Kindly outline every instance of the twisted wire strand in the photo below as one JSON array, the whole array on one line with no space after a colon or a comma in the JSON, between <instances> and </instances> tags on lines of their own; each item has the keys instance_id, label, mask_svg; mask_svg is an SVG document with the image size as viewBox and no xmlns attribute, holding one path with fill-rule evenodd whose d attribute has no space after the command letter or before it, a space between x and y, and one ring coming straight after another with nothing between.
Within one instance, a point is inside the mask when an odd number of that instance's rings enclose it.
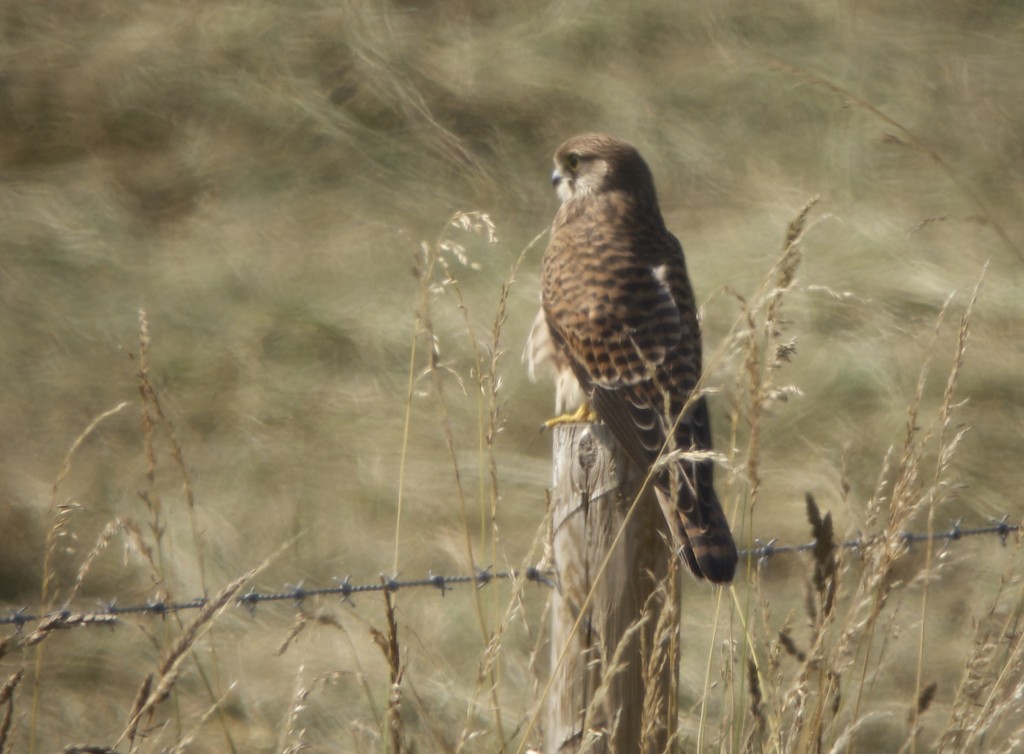
<instances>
[{"instance_id":1,"label":"twisted wire strand","mask_svg":"<svg viewBox=\"0 0 1024 754\"><path fill-rule=\"evenodd\" d=\"M279 592L261 592L254 588L237 598L237 604L252 611L261 603L287 601L301 603L306 599L324 596L337 596L350 604L352 595L380 592L396 592L403 589L431 587L439 591L442 597L456 585L470 584L480 589L495 581L520 579L548 587L556 587L553 572L532 567L519 571L493 571L489 568L479 569L472 575L439 575L429 572L426 578L403 580L382 574L378 583L353 584L349 576L335 580L335 586L308 589L301 583ZM8 616L0 616L0 626L13 625L19 631L28 624L39 623L36 633L81 626L115 625L121 615L166 615L200 609L206 606L208 599L203 596L186 601L172 602L161 600L125 606L118 605L116 598L108 601L97 610L77 611L66 608L48 612L31 613L27 608L14 609ZM975 528L964 528L958 520L947 531L928 533L900 532L898 540L909 548L916 544L931 540L949 543L976 536L997 535L1004 546L1010 536L1021 532L1022 524L1010 522L1007 515L989 525ZM740 558L755 558L760 566L766 566L769 558L811 551L816 547L816 541L793 545L779 545L776 539L765 541L755 539L755 547L740 551ZM862 550L886 541L884 535L868 535L836 543L836 549Z\"/></svg>"}]
</instances>

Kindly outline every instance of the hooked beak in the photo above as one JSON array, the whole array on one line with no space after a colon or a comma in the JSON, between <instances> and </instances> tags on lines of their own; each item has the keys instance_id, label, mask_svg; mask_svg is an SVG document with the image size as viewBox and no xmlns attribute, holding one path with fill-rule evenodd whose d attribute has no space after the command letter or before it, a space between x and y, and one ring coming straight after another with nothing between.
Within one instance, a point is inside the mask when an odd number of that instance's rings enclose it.
<instances>
[{"instance_id":1,"label":"hooked beak","mask_svg":"<svg viewBox=\"0 0 1024 754\"><path fill-rule=\"evenodd\" d=\"M573 196L574 190L574 182L571 175L565 176L557 166L552 175L552 184L559 199L564 202L569 200Z\"/></svg>"}]
</instances>

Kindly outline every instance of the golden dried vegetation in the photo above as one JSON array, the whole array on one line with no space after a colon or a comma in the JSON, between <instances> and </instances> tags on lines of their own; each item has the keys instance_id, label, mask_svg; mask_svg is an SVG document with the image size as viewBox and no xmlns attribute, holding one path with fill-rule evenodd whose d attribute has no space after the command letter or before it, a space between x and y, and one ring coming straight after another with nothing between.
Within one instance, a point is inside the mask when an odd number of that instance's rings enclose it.
<instances>
[{"instance_id":1,"label":"golden dried vegetation","mask_svg":"<svg viewBox=\"0 0 1024 754\"><path fill-rule=\"evenodd\" d=\"M1023 413L1020 280L1024 267L1024 58L1020 3L734 2L374 2L30 3L0 1L0 257L0 597L9 608L82 610L115 597L123 604L211 596L195 614L122 619L116 628L32 625L0 642L0 751L525 751L541 739L528 732L547 674L546 590L531 582L381 595L231 609L249 586L322 585L350 574L354 582L532 565L544 559L548 441L537 433L552 394L527 382L517 357L536 309L538 262L555 201L549 190L550 152L571 133L602 129L636 142L653 167L668 225L681 237L702 308L723 497L742 543L876 536L874 547L752 560L733 590L713 592L683 580L678 751L1022 751L1021 576L1016 545L990 537L908 549L900 533L1018 518Z\"/></svg>"}]
</instances>

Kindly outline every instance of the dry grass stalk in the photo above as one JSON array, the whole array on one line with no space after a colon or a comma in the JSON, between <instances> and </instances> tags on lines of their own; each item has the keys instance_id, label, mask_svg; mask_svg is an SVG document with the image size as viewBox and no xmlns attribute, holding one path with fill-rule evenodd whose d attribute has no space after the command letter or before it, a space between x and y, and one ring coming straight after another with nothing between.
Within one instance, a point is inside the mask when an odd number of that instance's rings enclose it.
<instances>
[{"instance_id":1,"label":"dry grass stalk","mask_svg":"<svg viewBox=\"0 0 1024 754\"><path fill-rule=\"evenodd\" d=\"M62 538L70 516L81 507L69 500L64 503L57 503L58 492L61 484L70 472L74 455L84 442L98 427L102 422L120 412L129 403L123 402L94 418L72 443L65 456L51 490L50 506L56 515L47 533L43 570L41 605L47 608L52 605L55 575L53 563L58 541Z\"/></svg>"},{"instance_id":2,"label":"dry grass stalk","mask_svg":"<svg viewBox=\"0 0 1024 754\"><path fill-rule=\"evenodd\" d=\"M731 471L728 484L733 485L741 473L746 477L745 505L738 500L730 518L736 529L745 526L749 532L755 528L754 517L762 481L760 469L762 425L773 403L786 400L789 395L799 392L795 387L777 385L777 375L784 362L789 361L795 352L795 338L785 338L786 323L782 314L785 297L797 284L796 274L802 259L802 242L807 231L810 213L818 200L816 196L805 204L787 226L779 255L754 296L749 298L738 296L741 311L722 344L708 360L707 372L713 370L718 362L730 356L741 362L731 394L731 456L735 455L741 433L747 435L742 463L733 456L728 460ZM752 668L760 672L756 654L758 642L748 623L744 629L745 639L739 646L741 671ZM748 593L752 598L756 593L762 612L761 625L768 626L768 601L759 592L758 574L748 567L747 577L753 581L754 589ZM707 721L707 704L702 704L698 726L697 749L704 750ZM735 736L740 737L749 723L744 720L750 709L742 705L733 721ZM710 655L704 680L704 699L708 698L712 678ZM776 721L778 712L768 717L773 737L779 734ZM749 616L753 610L749 601L742 610ZM765 678L758 679L759 688L765 686Z\"/></svg>"},{"instance_id":3,"label":"dry grass stalk","mask_svg":"<svg viewBox=\"0 0 1024 754\"><path fill-rule=\"evenodd\" d=\"M823 517L812 495L806 494L807 513L815 545L813 550L814 568L812 583L817 600L809 610L813 621L816 626L831 613L836 595L838 566L836 555L836 546L831 514L827 514Z\"/></svg>"},{"instance_id":4,"label":"dry grass stalk","mask_svg":"<svg viewBox=\"0 0 1024 754\"><path fill-rule=\"evenodd\" d=\"M3 716L0 720L0 752L8 751L8 738L14 713L14 692L24 676L24 671L20 669L11 674L0 689L0 704L4 709Z\"/></svg>"},{"instance_id":5,"label":"dry grass stalk","mask_svg":"<svg viewBox=\"0 0 1024 754\"><path fill-rule=\"evenodd\" d=\"M206 603L193 620L183 628L182 632L164 655L153 674L147 675L136 697L136 702L129 716L128 723L118 742L128 739L131 746L134 742L139 723L144 716L151 715L155 708L167 698L180 676L182 663L188 658L201 635L211 627L214 620L229 606L237 593L261 569L257 568L250 571L230 583Z\"/></svg>"},{"instance_id":6,"label":"dry grass stalk","mask_svg":"<svg viewBox=\"0 0 1024 754\"><path fill-rule=\"evenodd\" d=\"M679 564L676 559L670 559L667 573L646 602L641 618L649 616L657 620L653 634L641 633L641 657L648 658L643 674L644 699L641 720L640 751L648 751L660 746L667 748L671 746L677 731L679 685L680 635L680 605L675 596L679 593Z\"/></svg>"},{"instance_id":7,"label":"dry grass stalk","mask_svg":"<svg viewBox=\"0 0 1024 754\"><path fill-rule=\"evenodd\" d=\"M228 695L234 689L235 685L231 684L222 696L213 703L209 705L193 724L192 729L183 736L171 746L164 750L168 754L183 754L188 751L192 744L199 735L203 726L213 715L221 710ZM282 750L282 754L297 754L306 747L301 743L297 746Z\"/></svg>"},{"instance_id":8,"label":"dry grass stalk","mask_svg":"<svg viewBox=\"0 0 1024 754\"><path fill-rule=\"evenodd\" d=\"M967 734L971 731L975 723L974 718L984 706L983 697L1003 675L1006 659L1015 655L1020 639L1020 627L1024 610L1024 605L1016 595L1007 593L1008 588L1018 586L1017 561L1024 539L1018 529L1013 546L1011 563L1002 574L999 587L986 613L975 622L972 646L965 660L964 667L946 725L939 742L939 751L961 751ZM1010 609L1003 608L1002 603L1008 599L1013 600Z\"/></svg>"},{"instance_id":9,"label":"dry grass stalk","mask_svg":"<svg viewBox=\"0 0 1024 754\"><path fill-rule=\"evenodd\" d=\"M893 634L896 609L892 610L884 628L882 617L892 591L905 587L891 578L896 563L906 551L901 535L907 523L921 510L933 510L948 475L950 459L963 434L963 428L949 436L940 430L935 441L937 468L929 485L922 484L920 469L936 433L918 429L927 365L923 368L908 415L902 450L893 468L895 478L880 485L869 507L869 522L880 521L884 527L873 545L861 551L862 561L850 604L841 603L841 574L850 567L838 558L830 515L822 515L812 497L807 498L808 517L816 544L807 602L812 647L804 653L786 630L778 632L779 645L802 666L786 691L785 685L764 685L770 674L758 674L758 698L768 695L776 699L775 717L781 722L773 736L771 750L780 752L825 750L844 751L853 748L860 731L879 718L876 712L861 713L861 706L883 663L887 642L883 641L877 653L872 651L877 638ZM960 326L956 352L938 414L939 427L948 428L955 403L955 386L965 348L973 297ZM922 687L911 710L912 724L906 747L912 747L919 730L918 718L930 707L938 686L931 684ZM980 680L988 676L990 655L980 650L969 674ZM852 693L841 694L841 681L859 657L860 675L852 680ZM844 695L853 699L847 723L840 723ZM1006 711L995 701L989 708L996 717ZM922 573L931 574L936 566L928 559ZM970 728L973 732L981 719L974 717ZM883 478L888 477L889 462L883 465ZM839 723L838 733L830 732ZM919 577L924 585L930 579Z\"/></svg>"},{"instance_id":10,"label":"dry grass stalk","mask_svg":"<svg viewBox=\"0 0 1024 754\"><path fill-rule=\"evenodd\" d=\"M422 337L429 345L429 363L419 376L429 376L433 386L443 434L453 473L463 526L466 557L470 567L475 567L479 561L474 551L467 493L463 484L443 376L453 376L462 391L466 393L466 383L460 374L445 363L441 356L440 340L434 331L432 301L440 294L451 291L464 324L472 355L471 378L478 380L478 449L481 473L486 465L492 480L489 516L486 503L488 496L484 490L484 473L480 474L479 488L481 540L486 541L488 532L486 522L491 518L491 555L496 555L497 531L494 527L498 500L497 473L493 455L493 439L499 428L497 396L500 383L494 371L503 349L498 346L507 290L502 292L493 330L490 369L485 375L484 362L459 282L453 273L449 256L465 267L473 268L464 245L453 239L449 232L454 229L484 237L489 245L497 242L493 223L484 212L457 212L449 220L434 244L422 243L417 261L417 273L421 283L421 299L410 357L410 374L406 410L406 427L404 435L407 439L412 397L417 379L415 375L417 341ZM496 653L496 637L489 627L479 592L475 592L475 607L484 650L481 666L488 668L487 680L480 679L473 699L467 709L467 724L479 694L485 691L490 698L500 750L504 751L506 737L502 717L502 706L498 698L498 671L486 657ZM397 571L400 540L401 510L401 490L403 486L406 446L404 441L400 465L400 499L396 515L395 566ZM485 465L483 456L486 451L490 459Z\"/></svg>"},{"instance_id":11,"label":"dry grass stalk","mask_svg":"<svg viewBox=\"0 0 1024 754\"><path fill-rule=\"evenodd\" d=\"M507 350L502 343L503 328L507 320L509 296L517 280L518 271L527 256L548 231L544 231L535 237L525 246L511 266L508 276L502 283L491 331L491 338L488 350L489 358L483 366L477 361L480 392L486 402L479 412L487 458L486 463L490 485L489 495L490 503L489 511L491 548L490 562L498 562L498 539L499 476L495 445L498 434L502 431L504 419L501 397L502 381L499 372L500 360ZM497 243L493 225L485 214L484 228L489 244ZM467 331L471 335L472 331L467 315ZM486 496L481 492L481 505ZM482 527L486 518L481 514Z\"/></svg>"},{"instance_id":12,"label":"dry grass stalk","mask_svg":"<svg viewBox=\"0 0 1024 754\"><path fill-rule=\"evenodd\" d=\"M901 535L908 523L926 502L920 479L920 468L930 436L928 432L921 434L919 426L919 413L929 366L927 358L920 372L914 396L908 408L902 449L896 465L890 497L877 497L869 503L869 523L881 517L884 524L876 545L864 553L864 568L854 596L856 600L852 614L847 618L848 628L840 634L837 658L856 651L861 656L861 667L853 713L854 720L860 720L860 709L869 686L869 675L875 674L881 665L880 658L872 654L878 621L887 603L894 584L890 577L896 562L907 550ZM933 336L934 342L949 303L948 298L940 313ZM853 746L856 731L850 729L848 746Z\"/></svg>"},{"instance_id":13,"label":"dry grass stalk","mask_svg":"<svg viewBox=\"0 0 1024 754\"><path fill-rule=\"evenodd\" d=\"M782 341L785 323L780 315L785 295L796 283L796 272L802 258L801 245L810 211L819 202L817 196L807 202L788 225L780 254L756 295L748 302L742 298L742 312L722 345L709 360L712 366L726 353L739 352L745 367L737 373L736 396L743 396L746 402L743 410L738 402L733 404L732 420L734 436L741 425L745 425L748 435L744 468L747 477L749 501L744 512L752 515L756 505L761 482L759 469L761 428L764 413L772 401L785 399L789 389L776 387L774 377L784 361L789 360L795 351L794 340Z\"/></svg>"},{"instance_id":14,"label":"dry grass stalk","mask_svg":"<svg viewBox=\"0 0 1024 754\"><path fill-rule=\"evenodd\" d=\"M284 722L282 733L277 748L283 754L289 754L301 751L305 746L302 742L304 730L297 730L298 718L307 705L307 701L312 691L312 686L303 684L304 665L300 664L296 672L296 688Z\"/></svg>"},{"instance_id":15,"label":"dry grass stalk","mask_svg":"<svg viewBox=\"0 0 1024 754\"><path fill-rule=\"evenodd\" d=\"M56 478L51 487L50 508L55 515L46 535L42 577L40 604L43 610L49 610L56 600L56 574L54 563L59 543L67 533L67 527L72 515L82 507L70 500L58 504L58 492L61 484L70 472L73 458L78 449L103 421L115 415L128 405L125 401L112 408L95 417L75 439L66 453ZM33 688L33 695L31 719L31 745L34 747L40 700L40 686L37 682ZM36 651L35 678L40 678L42 674L44 651L40 646Z\"/></svg>"},{"instance_id":16,"label":"dry grass stalk","mask_svg":"<svg viewBox=\"0 0 1024 754\"><path fill-rule=\"evenodd\" d=\"M972 744L999 736L994 731L1001 731L1007 741L1019 740L1022 732L1019 722L1024 696L1024 634L1020 630L1024 617L1024 605L1017 594L1005 592L1008 586L1019 584L1015 563L1006 569L997 592L987 613L976 621L972 646L968 654L948 719L939 741L938 752L956 752L969 750ZM1014 546L1014 557L1018 558L1024 541L1018 532ZM1003 607L1003 601L1009 601L1009 606Z\"/></svg>"},{"instance_id":17,"label":"dry grass stalk","mask_svg":"<svg viewBox=\"0 0 1024 754\"><path fill-rule=\"evenodd\" d=\"M49 615L40 620L33 631L24 638L23 642L25 646L34 646L39 644L56 630L72 628L82 626L93 626L100 625L115 627L119 621L115 615L105 615L93 613L71 612L60 611Z\"/></svg>"},{"instance_id":18,"label":"dry grass stalk","mask_svg":"<svg viewBox=\"0 0 1024 754\"><path fill-rule=\"evenodd\" d=\"M310 613L300 607L297 612L295 621L275 652L276 657L284 655L299 636L311 623L337 628L344 631L340 622L334 615L321 611Z\"/></svg>"},{"instance_id":19,"label":"dry grass stalk","mask_svg":"<svg viewBox=\"0 0 1024 754\"><path fill-rule=\"evenodd\" d=\"M750 722L744 740L743 751L748 752L758 752L763 750L767 725L767 721L764 710L764 703L757 668L752 658L747 657L747 677L748 685Z\"/></svg>"},{"instance_id":20,"label":"dry grass stalk","mask_svg":"<svg viewBox=\"0 0 1024 754\"><path fill-rule=\"evenodd\" d=\"M124 737L128 739L130 747L133 746L137 733L142 710L149 698L154 678L154 673L148 673L136 693L129 715L129 724Z\"/></svg>"},{"instance_id":21,"label":"dry grass stalk","mask_svg":"<svg viewBox=\"0 0 1024 754\"><path fill-rule=\"evenodd\" d=\"M927 530L930 535L934 530L936 509L940 501L939 494L955 453L968 429L962 426L949 438L949 432L955 408L959 406L955 400L957 382L964 362L970 328L971 315L976 304L979 290L987 269L986 264L964 312L960 319L956 346L939 411L938 422L939 426L935 469L927 498ZM919 716L929 704L922 705L921 700L934 694L935 681L923 689L923 679L925 664L925 630L933 564L933 543L930 538L926 543L926 549L921 601L921 613L916 678L915 683L918 701L912 711L911 730L908 747L911 754L915 752L920 731ZM925 694L928 688L932 689L931 694Z\"/></svg>"},{"instance_id":22,"label":"dry grass stalk","mask_svg":"<svg viewBox=\"0 0 1024 754\"><path fill-rule=\"evenodd\" d=\"M401 754L406 751L404 729L401 712L402 689L401 685L405 669L402 663L400 646L398 640L398 632L391 590L384 590L383 594L387 629L387 633L371 628L371 636L380 649L385 658L389 672L390 688L388 699L386 728L389 742L389 751L393 754Z\"/></svg>"},{"instance_id":23,"label":"dry grass stalk","mask_svg":"<svg viewBox=\"0 0 1024 754\"><path fill-rule=\"evenodd\" d=\"M951 463L966 429L946 433L956 406L955 387L962 364L974 297L960 323L956 353L938 413L939 433L919 429L928 362L923 366L908 412L901 452L885 456L878 487L867 507L867 529L882 528L873 545L860 553L862 561L849 597L841 589L842 574L851 569L838 552L830 514L823 514L811 496L807 496L807 512L816 545L805 605L810 627L810 647L804 652L787 630L778 631L778 641L768 646L782 649L799 663L798 671L787 680L774 649L769 648L767 664L756 662L761 642L754 627L745 621L748 672L758 674L747 682L755 698L740 713L749 717L738 740L750 743L752 735L766 724L771 731L767 750L783 752L827 750L852 748L860 731L879 717L873 712L862 714L861 705L882 669L899 608L889 606L889 593L904 586L893 579L895 565L907 550L901 534L916 515L942 501ZM733 466L745 470L750 490L747 512L753 511L759 486L760 428L769 402L787 394L774 386L774 372L793 353L792 342L782 340L781 306L785 293L792 288L799 256L794 245L802 238L808 205L790 226L779 264L761 293L747 305L729 340L744 357L736 394L746 396L745 419L749 436L744 463ZM919 678L911 736L918 735L917 717L929 707L935 692L923 693L927 688ZM762 627L770 626L769 600L761 589L757 571L752 573ZM922 464L934 452L937 464L929 485L921 477ZM937 567L929 558L918 581L926 585ZM734 431L740 424L740 401L733 404ZM949 301L945 302L936 325L931 353ZM698 750L704 749L703 716L698 734ZM849 494L849 481L843 483L844 494ZM859 677L850 670L859 663Z\"/></svg>"},{"instance_id":24,"label":"dry grass stalk","mask_svg":"<svg viewBox=\"0 0 1024 754\"><path fill-rule=\"evenodd\" d=\"M180 478L189 518L201 585L206 590L206 581L204 548L191 479L185 461L183 451L174 426L164 410L159 396L150 378L149 349L151 342L148 316L145 309L139 309L139 348L137 377L142 406L142 420L147 468L146 475L151 487L154 487L157 462L155 446L156 428L161 426L166 433L171 451L171 456ZM159 496L143 492L139 494L146 503L152 518L150 527L159 553L162 544L164 528L160 518L161 506ZM165 574L159 574L161 584L166 588ZM159 563L165 562L161 556Z\"/></svg>"},{"instance_id":25,"label":"dry grass stalk","mask_svg":"<svg viewBox=\"0 0 1024 754\"><path fill-rule=\"evenodd\" d=\"M96 543L88 554L79 568L74 584L64 604L70 604L77 595L93 563L105 549L115 534L122 529L122 522L116 519L107 524L98 537Z\"/></svg>"},{"instance_id":26,"label":"dry grass stalk","mask_svg":"<svg viewBox=\"0 0 1024 754\"><path fill-rule=\"evenodd\" d=\"M490 542L489 563L499 562L498 506L501 498L495 444L504 421L500 394L502 382L499 372L500 360L507 350L502 343L502 331L507 318L508 299L523 261L547 231L543 231L532 239L518 255L500 289L486 354L480 346L463 292L448 256L454 257L464 268L479 269L479 265L470 262L464 246L443 234L435 246L435 263L443 274L442 283L434 287L435 292L452 291L465 329L466 340L470 346L472 362L468 379L458 379L464 391L471 381L478 383L478 389L473 391L477 399L480 542ZM506 743L501 708L496 693L500 673L499 662L506 633L515 618L524 618L521 601L523 581L514 584L512 596L494 629L488 629L480 597L476 598L477 615L485 645L480 657L476 688L466 712L466 719L459 737L457 749L462 749L473 735L471 721L479 696L486 690L490 698L500 750L504 751ZM497 243L495 227L486 213L470 212L455 214L447 227L486 238L488 246ZM476 561L470 537L470 524L463 505L463 528L469 565L475 568ZM461 495L461 484L451 435L446 428L446 440ZM440 383L435 381L435 389L443 405L444 399ZM434 369L431 373L435 379L442 374ZM490 488L485 490L485 478L490 480ZM429 254L430 247L423 244L424 253Z\"/></svg>"}]
</instances>

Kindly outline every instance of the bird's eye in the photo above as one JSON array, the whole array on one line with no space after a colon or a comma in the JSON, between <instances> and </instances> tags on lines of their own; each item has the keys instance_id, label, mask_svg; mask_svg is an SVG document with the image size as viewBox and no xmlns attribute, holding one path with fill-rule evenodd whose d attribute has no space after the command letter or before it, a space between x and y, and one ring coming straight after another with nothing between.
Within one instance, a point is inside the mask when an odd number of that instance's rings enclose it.
<instances>
[{"instance_id":1,"label":"bird's eye","mask_svg":"<svg viewBox=\"0 0 1024 754\"><path fill-rule=\"evenodd\" d=\"M580 158L578 154L574 153L569 153L566 159L567 164L570 169L575 170L579 167L580 162Z\"/></svg>"}]
</instances>

